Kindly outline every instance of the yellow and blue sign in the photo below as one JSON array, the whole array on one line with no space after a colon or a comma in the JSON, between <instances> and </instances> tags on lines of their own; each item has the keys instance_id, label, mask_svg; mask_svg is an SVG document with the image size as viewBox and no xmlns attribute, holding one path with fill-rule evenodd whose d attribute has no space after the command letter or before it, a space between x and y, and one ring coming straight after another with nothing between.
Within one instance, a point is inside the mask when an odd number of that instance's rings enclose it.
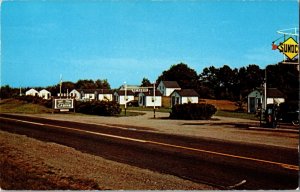
<instances>
[{"instance_id":1,"label":"yellow and blue sign","mask_svg":"<svg viewBox=\"0 0 300 192\"><path fill-rule=\"evenodd\" d=\"M292 60L293 59L299 54L298 45L298 43L291 37L290 37L285 41L283 42L278 45L277 49L290 59Z\"/></svg>"}]
</instances>

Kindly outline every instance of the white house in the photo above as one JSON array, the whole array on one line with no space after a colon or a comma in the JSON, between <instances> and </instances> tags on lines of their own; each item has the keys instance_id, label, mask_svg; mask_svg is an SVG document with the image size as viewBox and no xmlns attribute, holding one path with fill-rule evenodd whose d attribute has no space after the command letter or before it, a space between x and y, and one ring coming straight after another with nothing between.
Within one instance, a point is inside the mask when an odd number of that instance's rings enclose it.
<instances>
[{"instance_id":1,"label":"white house","mask_svg":"<svg viewBox=\"0 0 300 192\"><path fill-rule=\"evenodd\" d=\"M45 89L41 89L43 90L39 91L39 97L42 97L44 99L51 99L51 93Z\"/></svg>"},{"instance_id":2,"label":"white house","mask_svg":"<svg viewBox=\"0 0 300 192\"><path fill-rule=\"evenodd\" d=\"M113 101L113 95L111 90L105 89L99 89L101 90L97 90L98 96L98 100L100 101L104 100L105 101Z\"/></svg>"},{"instance_id":3,"label":"white house","mask_svg":"<svg viewBox=\"0 0 300 192\"><path fill-rule=\"evenodd\" d=\"M69 94L70 97L75 99L76 100L80 100L81 98L81 93L75 89L73 89Z\"/></svg>"},{"instance_id":4,"label":"white house","mask_svg":"<svg viewBox=\"0 0 300 192\"><path fill-rule=\"evenodd\" d=\"M27 91L26 90L25 95L38 96L39 96L39 92L38 91L34 89L31 89Z\"/></svg>"},{"instance_id":5,"label":"white house","mask_svg":"<svg viewBox=\"0 0 300 192\"><path fill-rule=\"evenodd\" d=\"M157 107L161 107L162 105L162 94L157 89L155 92L155 97L154 99L153 89L146 92L140 92L138 96L139 98L139 103L138 101L139 106L152 107L155 105Z\"/></svg>"},{"instance_id":6,"label":"white house","mask_svg":"<svg viewBox=\"0 0 300 192\"><path fill-rule=\"evenodd\" d=\"M192 103L198 103L199 97L198 93L193 89L183 89L181 90L176 90L172 92L170 96L171 98L171 106L173 106L177 104Z\"/></svg>"},{"instance_id":7,"label":"white house","mask_svg":"<svg viewBox=\"0 0 300 192\"><path fill-rule=\"evenodd\" d=\"M115 101L121 105L125 105L125 101L127 101L127 103L134 100L134 96L135 94L130 90L126 90L126 100L125 97L125 90L121 90L114 92Z\"/></svg>"},{"instance_id":8,"label":"white house","mask_svg":"<svg viewBox=\"0 0 300 192\"><path fill-rule=\"evenodd\" d=\"M247 104L248 104L247 108L247 112L250 113L255 113L258 107L264 103L264 94L263 90L254 90L248 94L248 100ZM267 93L267 97L266 104L279 104L285 102L285 95L280 91L276 88L267 88L266 93Z\"/></svg>"},{"instance_id":9,"label":"white house","mask_svg":"<svg viewBox=\"0 0 300 192\"><path fill-rule=\"evenodd\" d=\"M175 81L161 81L157 87L157 88L161 93L164 96L170 96L173 91L177 90L181 90L181 89L177 82Z\"/></svg>"}]
</instances>

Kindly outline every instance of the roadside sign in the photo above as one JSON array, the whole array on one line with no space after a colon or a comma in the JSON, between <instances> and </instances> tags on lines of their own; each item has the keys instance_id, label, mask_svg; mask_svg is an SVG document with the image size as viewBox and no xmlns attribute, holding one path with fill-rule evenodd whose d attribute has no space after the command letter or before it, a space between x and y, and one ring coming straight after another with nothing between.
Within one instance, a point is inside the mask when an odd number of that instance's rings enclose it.
<instances>
[{"instance_id":1,"label":"roadside sign","mask_svg":"<svg viewBox=\"0 0 300 192\"><path fill-rule=\"evenodd\" d=\"M278 45L277 49L290 59L292 60L293 59L299 54L298 45L298 43L291 37L289 38L285 41L279 44L279 47Z\"/></svg>"},{"instance_id":2,"label":"roadside sign","mask_svg":"<svg viewBox=\"0 0 300 192\"><path fill-rule=\"evenodd\" d=\"M54 102L54 109L59 109L63 111L67 109L73 109L74 107L74 100L72 99L55 99Z\"/></svg>"},{"instance_id":3,"label":"roadside sign","mask_svg":"<svg viewBox=\"0 0 300 192\"><path fill-rule=\"evenodd\" d=\"M131 89L131 91L135 93L136 92L148 92L148 88L137 88L135 89Z\"/></svg>"}]
</instances>

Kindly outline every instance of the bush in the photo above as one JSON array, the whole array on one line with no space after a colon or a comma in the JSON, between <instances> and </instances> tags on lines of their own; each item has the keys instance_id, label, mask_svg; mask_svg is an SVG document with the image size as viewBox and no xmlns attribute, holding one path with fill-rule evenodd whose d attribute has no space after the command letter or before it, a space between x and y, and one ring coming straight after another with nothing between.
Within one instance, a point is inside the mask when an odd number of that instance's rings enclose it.
<instances>
[{"instance_id":1,"label":"bush","mask_svg":"<svg viewBox=\"0 0 300 192\"><path fill-rule=\"evenodd\" d=\"M206 120L211 118L213 114L217 111L216 107L210 104L203 104L189 103L187 104L182 104L176 105L172 107L172 111L170 114L170 118L172 119L176 119L195 120Z\"/></svg>"},{"instance_id":2,"label":"bush","mask_svg":"<svg viewBox=\"0 0 300 192\"><path fill-rule=\"evenodd\" d=\"M91 102L77 102L76 105L76 111L80 113L95 115L108 116L112 116L120 114L121 110L120 105L117 103L113 101L93 101Z\"/></svg>"}]
</instances>

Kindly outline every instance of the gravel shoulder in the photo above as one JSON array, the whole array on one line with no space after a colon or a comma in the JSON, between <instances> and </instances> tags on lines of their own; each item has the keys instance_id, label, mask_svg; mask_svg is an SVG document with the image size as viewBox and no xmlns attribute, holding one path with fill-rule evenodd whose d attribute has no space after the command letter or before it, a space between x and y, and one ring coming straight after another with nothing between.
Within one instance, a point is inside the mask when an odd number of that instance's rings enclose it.
<instances>
[{"instance_id":1,"label":"gravel shoulder","mask_svg":"<svg viewBox=\"0 0 300 192\"><path fill-rule=\"evenodd\" d=\"M0 137L1 167L0 165L1 175L0 185L2 189L19 190L66 190L121 190L205 190L212 190L213 188L204 184L194 183L190 181L181 179L171 175L162 174L148 170L139 168L116 162L107 160L100 157L83 153L72 148L59 145L55 143L44 142L21 135L18 135L0 131Z\"/></svg>"}]
</instances>

